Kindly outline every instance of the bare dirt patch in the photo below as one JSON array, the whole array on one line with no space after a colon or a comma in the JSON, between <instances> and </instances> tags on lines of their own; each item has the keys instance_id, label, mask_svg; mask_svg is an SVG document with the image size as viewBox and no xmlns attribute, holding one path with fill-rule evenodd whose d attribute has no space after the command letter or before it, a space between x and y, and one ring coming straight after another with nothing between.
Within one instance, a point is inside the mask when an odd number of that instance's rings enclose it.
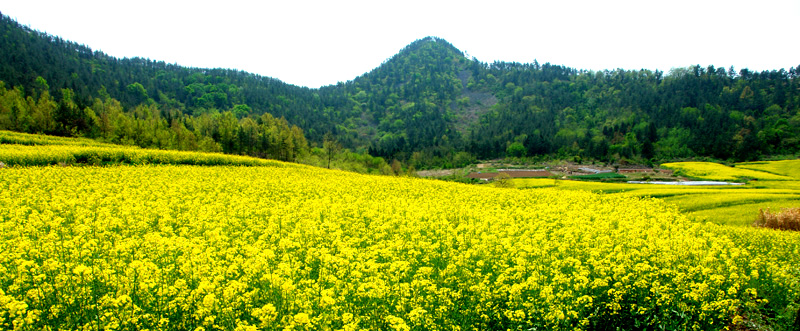
<instances>
[{"instance_id":1,"label":"bare dirt patch","mask_svg":"<svg viewBox=\"0 0 800 331\"><path fill-rule=\"evenodd\" d=\"M452 175L455 173L456 169L443 169L441 170L427 170L417 171L417 175L420 177L440 177Z\"/></svg>"}]
</instances>

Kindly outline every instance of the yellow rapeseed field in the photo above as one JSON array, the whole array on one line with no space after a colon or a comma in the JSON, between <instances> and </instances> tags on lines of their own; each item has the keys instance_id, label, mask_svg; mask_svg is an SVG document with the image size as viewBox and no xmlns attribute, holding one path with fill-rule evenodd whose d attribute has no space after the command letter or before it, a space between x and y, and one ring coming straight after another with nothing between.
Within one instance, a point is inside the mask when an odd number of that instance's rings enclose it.
<instances>
[{"instance_id":1,"label":"yellow rapeseed field","mask_svg":"<svg viewBox=\"0 0 800 331\"><path fill-rule=\"evenodd\" d=\"M721 164L708 162L676 162L674 163L665 163L661 165L662 167L676 170L677 172L689 177L710 180L720 180L724 181L729 180L733 181L745 179L768 180L794 180L796 179L788 176L771 173L763 171L752 166L746 168L734 167L729 167Z\"/></svg>"},{"instance_id":2,"label":"yellow rapeseed field","mask_svg":"<svg viewBox=\"0 0 800 331\"><path fill-rule=\"evenodd\" d=\"M767 172L780 175L789 176L800 180L800 160L782 160L780 161L772 161L756 162L740 163L736 164L737 168L749 169L759 171Z\"/></svg>"},{"instance_id":3,"label":"yellow rapeseed field","mask_svg":"<svg viewBox=\"0 0 800 331\"><path fill-rule=\"evenodd\" d=\"M223 165L284 167L305 167L304 165L250 157L207 152L169 150L147 149L131 146L108 144L85 138L73 138L31 134L0 130L0 162L4 166L38 166L59 164L64 165L73 165L134 164L138 165L147 164Z\"/></svg>"},{"instance_id":4,"label":"yellow rapeseed field","mask_svg":"<svg viewBox=\"0 0 800 331\"><path fill-rule=\"evenodd\" d=\"M118 145L103 143L93 139L85 138L62 137L38 134L31 134L4 130L0 130L0 144L11 144L34 145L60 145L83 146L119 147L124 147Z\"/></svg>"},{"instance_id":5,"label":"yellow rapeseed field","mask_svg":"<svg viewBox=\"0 0 800 331\"><path fill-rule=\"evenodd\" d=\"M751 226L759 214L759 210L766 208L779 209L785 207L800 207L800 181L774 180L751 181L745 185L707 186L692 186L616 183L576 181L572 180L559 180L535 178L513 179L517 188L525 189L550 187L562 190L584 190L616 195L638 197L655 197L676 205L683 213L697 220L706 220L719 224L745 226Z\"/></svg>"},{"instance_id":6,"label":"yellow rapeseed field","mask_svg":"<svg viewBox=\"0 0 800 331\"><path fill-rule=\"evenodd\" d=\"M34 146L15 144L8 144L0 146L0 161L9 166L32 166L62 164L92 164L99 165L105 163L143 164L177 164L200 165L231 165L254 166L289 167L306 167L303 165L243 156L187 151L145 149L128 146L99 146L65 145Z\"/></svg>"},{"instance_id":7,"label":"yellow rapeseed field","mask_svg":"<svg viewBox=\"0 0 800 331\"><path fill-rule=\"evenodd\" d=\"M39 330L534 330L650 329L693 330L723 329L752 320L761 311L787 326L797 310L800 287L800 236L794 233L693 223L670 205L655 199L546 188L525 190L505 189L408 178L370 176L305 167L142 165L99 167L13 167L0 169L0 329Z\"/></svg>"}]
</instances>

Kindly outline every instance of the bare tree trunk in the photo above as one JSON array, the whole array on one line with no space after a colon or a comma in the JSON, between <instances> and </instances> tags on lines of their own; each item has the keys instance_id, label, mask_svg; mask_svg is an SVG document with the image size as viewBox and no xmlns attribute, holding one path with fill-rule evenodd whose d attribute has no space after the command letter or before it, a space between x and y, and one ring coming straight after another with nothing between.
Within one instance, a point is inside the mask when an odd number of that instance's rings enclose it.
<instances>
[{"instance_id":1,"label":"bare tree trunk","mask_svg":"<svg viewBox=\"0 0 800 331\"><path fill-rule=\"evenodd\" d=\"M796 318L794 324L794 330L800 330L800 309L799 307L796 316Z\"/></svg>"}]
</instances>

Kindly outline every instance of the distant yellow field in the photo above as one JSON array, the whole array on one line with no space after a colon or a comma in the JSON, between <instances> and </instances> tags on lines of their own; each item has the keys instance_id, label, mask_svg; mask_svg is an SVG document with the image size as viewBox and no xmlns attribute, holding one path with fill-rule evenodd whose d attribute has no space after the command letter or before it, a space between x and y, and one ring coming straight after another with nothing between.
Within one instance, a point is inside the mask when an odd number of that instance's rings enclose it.
<instances>
[{"instance_id":1,"label":"distant yellow field","mask_svg":"<svg viewBox=\"0 0 800 331\"><path fill-rule=\"evenodd\" d=\"M750 181L747 185L735 186L683 186L643 184L589 182L567 180L541 179L536 178L514 179L515 187L523 189L552 187L563 190L584 190L609 194L640 197L653 197L660 198L669 203L674 203L682 211L691 216L696 216L700 219L720 224L746 226L750 226L758 213L758 208L767 208L796 207L800 206L800 181L794 180L785 180L783 175L779 180L772 180L764 179L756 181ZM784 170L788 168L787 163L783 163ZM714 165L705 167L714 170ZM766 162L767 168L771 162ZM709 177L724 177L713 175ZM715 214L714 210L721 210ZM751 210L746 208L756 208Z\"/></svg>"},{"instance_id":2,"label":"distant yellow field","mask_svg":"<svg viewBox=\"0 0 800 331\"><path fill-rule=\"evenodd\" d=\"M694 194L669 197L663 200L678 205L682 211L690 212L702 210L709 210L733 205L789 201L788 202L800 203L800 192L794 192L790 194L784 193L758 192L720 192L713 194Z\"/></svg>"},{"instance_id":3,"label":"distant yellow field","mask_svg":"<svg viewBox=\"0 0 800 331\"><path fill-rule=\"evenodd\" d=\"M766 172L796 178L794 179L800 180L800 160L785 160L781 161L753 162L736 164L737 168L747 169Z\"/></svg>"},{"instance_id":4,"label":"distant yellow field","mask_svg":"<svg viewBox=\"0 0 800 331\"><path fill-rule=\"evenodd\" d=\"M793 180L793 177L775 174L763 171L755 170L748 168L730 167L720 164L708 162L678 162L676 163L666 163L661 165L662 167L674 170L688 177L710 180L733 181L745 179L770 180Z\"/></svg>"},{"instance_id":5,"label":"distant yellow field","mask_svg":"<svg viewBox=\"0 0 800 331\"><path fill-rule=\"evenodd\" d=\"M800 199L789 200L777 199L763 202L737 204L726 206L699 210L686 213L691 217L701 220L705 220L723 225L744 226L751 226L756 219L761 209L769 209L775 211L784 208L795 208L800 206Z\"/></svg>"},{"instance_id":6,"label":"distant yellow field","mask_svg":"<svg viewBox=\"0 0 800 331\"><path fill-rule=\"evenodd\" d=\"M176 164L199 165L233 165L256 166L293 167L306 167L299 164L241 156L216 153L211 153L169 150L151 150L130 146L108 145L82 145L78 144L56 145L34 145L0 144L0 161L9 166L27 166L65 164L91 164L114 163L141 164Z\"/></svg>"},{"instance_id":7,"label":"distant yellow field","mask_svg":"<svg viewBox=\"0 0 800 331\"><path fill-rule=\"evenodd\" d=\"M16 132L4 130L0 130L0 144L40 145L59 145L84 146L120 147L119 145L109 144L86 138L78 138L62 137L43 135L32 134Z\"/></svg>"}]
</instances>

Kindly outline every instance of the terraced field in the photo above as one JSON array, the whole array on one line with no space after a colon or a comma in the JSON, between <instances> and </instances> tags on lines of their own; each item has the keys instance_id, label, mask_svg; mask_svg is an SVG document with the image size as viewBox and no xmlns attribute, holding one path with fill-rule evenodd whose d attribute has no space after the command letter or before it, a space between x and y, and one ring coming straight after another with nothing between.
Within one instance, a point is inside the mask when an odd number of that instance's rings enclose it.
<instances>
[{"instance_id":1,"label":"terraced field","mask_svg":"<svg viewBox=\"0 0 800 331\"><path fill-rule=\"evenodd\" d=\"M800 160L788 160L753 163L742 163L730 168L720 164L697 162L674 163L662 165L701 180L740 180L744 178L752 179L745 185L735 186L687 186L569 181L546 179L514 179L515 186L522 189L551 187L566 190L584 190L629 196L646 197L655 197L674 204L687 215L694 218L719 224L749 226L754 222L760 209L778 210L781 208L800 207L800 170Z\"/></svg>"}]
</instances>

